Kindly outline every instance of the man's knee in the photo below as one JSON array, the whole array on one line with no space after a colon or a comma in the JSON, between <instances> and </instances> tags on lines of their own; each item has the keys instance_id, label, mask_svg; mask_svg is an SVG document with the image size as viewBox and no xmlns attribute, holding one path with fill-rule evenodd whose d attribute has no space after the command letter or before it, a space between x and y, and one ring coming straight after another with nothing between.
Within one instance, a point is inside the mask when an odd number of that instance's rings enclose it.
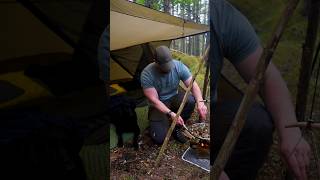
<instances>
[{"instance_id":1,"label":"man's knee","mask_svg":"<svg viewBox=\"0 0 320 180\"><path fill-rule=\"evenodd\" d=\"M154 143L158 144L162 144L164 141L166 134L167 130L167 126L162 122L158 121L159 122L151 122L150 125L150 130L149 132L151 137L154 142Z\"/></svg>"},{"instance_id":2,"label":"man's knee","mask_svg":"<svg viewBox=\"0 0 320 180\"><path fill-rule=\"evenodd\" d=\"M166 136L162 136L158 134L153 133L155 134L151 134L152 139L154 142L154 143L159 145L163 144L165 137Z\"/></svg>"}]
</instances>

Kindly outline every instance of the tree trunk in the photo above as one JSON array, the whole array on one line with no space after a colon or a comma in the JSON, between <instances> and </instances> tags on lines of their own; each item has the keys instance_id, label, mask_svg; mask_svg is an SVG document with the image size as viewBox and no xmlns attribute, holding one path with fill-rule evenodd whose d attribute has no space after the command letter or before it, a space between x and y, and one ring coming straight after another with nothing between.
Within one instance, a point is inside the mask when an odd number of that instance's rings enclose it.
<instances>
[{"instance_id":1,"label":"tree trunk","mask_svg":"<svg viewBox=\"0 0 320 180\"><path fill-rule=\"evenodd\" d=\"M145 0L145 6L153 9L159 10L160 9L156 8L155 4L159 3L158 0Z\"/></svg>"},{"instance_id":2,"label":"tree trunk","mask_svg":"<svg viewBox=\"0 0 320 180\"><path fill-rule=\"evenodd\" d=\"M209 1L206 6L207 17L206 18L206 24L209 25L210 25L210 21L209 23L210 18L209 3ZM206 33L205 36L205 47L208 47L210 39L208 38L210 37L208 33Z\"/></svg>"},{"instance_id":3,"label":"tree trunk","mask_svg":"<svg viewBox=\"0 0 320 180\"><path fill-rule=\"evenodd\" d=\"M181 11L180 17L184 19L185 17L185 4L183 3L181 3L180 8L180 13ZM181 48L180 51L184 53L186 53L185 46L185 44L186 38L181 38L183 39L180 39L181 44Z\"/></svg>"},{"instance_id":4,"label":"tree trunk","mask_svg":"<svg viewBox=\"0 0 320 180\"><path fill-rule=\"evenodd\" d=\"M151 8L152 8L152 0L145 0L145 6Z\"/></svg>"},{"instance_id":5,"label":"tree trunk","mask_svg":"<svg viewBox=\"0 0 320 180\"><path fill-rule=\"evenodd\" d=\"M301 15L305 17L308 16L308 12L310 11L311 5L311 0L303 0L303 3L301 11Z\"/></svg>"},{"instance_id":6,"label":"tree trunk","mask_svg":"<svg viewBox=\"0 0 320 180\"><path fill-rule=\"evenodd\" d=\"M174 1L175 0L171 1L171 15L175 16L175 6Z\"/></svg>"},{"instance_id":7,"label":"tree trunk","mask_svg":"<svg viewBox=\"0 0 320 180\"><path fill-rule=\"evenodd\" d=\"M187 15L187 20L191 20L192 15L191 4L192 3L188 3L186 7ZM187 52L187 54L191 54L192 42L192 37L188 37Z\"/></svg>"},{"instance_id":8,"label":"tree trunk","mask_svg":"<svg viewBox=\"0 0 320 180\"><path fill-rule=\"evenodd\" d=\"M175 14L175 6L174 1L175 0L171 1L171 10L170 14L174 16ZM171 45L172 49L178 50L177 49L176 44L176 40L173 40Z\"/></svg>"},{"instance_id":9,"label":"tree trunk","mask_svg":"<svg viewBox=\"0 0 320 180\"><path fill-rule=\"evenodd\" d=\"M201 23L200 18L200 1L198 0L194 0L194 21L197 23ZM195 56L199 56L200 54L200 40L199 35L195 35L197 36L194 36L194 54Z\"/></svg>"},{"instance_id":10,"label":"tree trunk","mask_svg":"<svg viewBox=\"0 0 320 180\"><path fill-rule=\"evenodd\" d=\"M308 24L305 42L303 46L303 50L302 55L300 73L298 87L298 91L296 99L297 99L296 104L296 114L299 122L300 121L304 121L306 116L307 102L309 84L311 76L311 67L313 58L315 43L316 43L319 21L319 8L320 4L318 0L311 0L311 5L308 17Z\"/></svg>"},{"instance_id":11,"label":"tree trunk","mask_svg":"<svg viewBox=\"0 0 320 180\"><path fill-rule=\"evenodd\" d=\"M163 2L164 12L168 14L170 14L170 0L164 0Z\"/></svg>"}]
</instances>

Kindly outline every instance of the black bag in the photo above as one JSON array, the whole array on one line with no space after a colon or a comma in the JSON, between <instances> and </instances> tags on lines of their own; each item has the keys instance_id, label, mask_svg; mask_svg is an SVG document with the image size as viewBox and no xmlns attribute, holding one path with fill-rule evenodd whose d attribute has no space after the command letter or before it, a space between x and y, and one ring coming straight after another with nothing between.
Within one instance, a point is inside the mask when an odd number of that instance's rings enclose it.
<instances>
[{"instance_id":1,"label":"black bag","mask_svg":"<svg viewBox=\"0 0 320 180\"><path fill-rule=\"evenodd\" d=\"M135 111L136 105L134 101L125 96L121 95L115 95L117 96L112 96L111 95L109 103L110 123L114 124L116 128L116 132L118 136L118 146L123 146L123 142L122 135L125 132L133 132L134 134L133 144L136 149L138 148L138 137L140 133L140 130L137 121L137 115Z\"/></svg>"},{"instance_id":2,"label":"black bag","mask_svg":"<svg viewBox=\"0 0 320 180\"><path fill-rule=\"evenodd\" d=\"M27 179L56 179L70 179L85 180L86 176L79 154L81 148L83 143L83 139L79 133L77 125L72 120L61 117L54 116L32 110L9 110L11 111L0 112L1 125L0 132L0 150L1 148L0 159L1 167L4 167L3 172L1 175L1 179L18 179L22 178Z\"/></svg>"}]
</instances>

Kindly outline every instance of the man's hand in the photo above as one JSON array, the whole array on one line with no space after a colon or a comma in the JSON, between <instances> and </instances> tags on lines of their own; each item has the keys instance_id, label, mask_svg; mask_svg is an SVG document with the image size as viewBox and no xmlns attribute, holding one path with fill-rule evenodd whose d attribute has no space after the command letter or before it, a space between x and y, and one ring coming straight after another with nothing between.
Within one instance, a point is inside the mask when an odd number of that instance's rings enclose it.
<instances>
[{"instance_id":1,"label":"man's hand","mask_svg":"<svg viewBox=\"0 0 320 180\"><path fill-rule=\"evenodd\" d=\"M143 91L145 95L148 99L153 105L156 108L161 112L165 113L164 114L170 110L164 103L159 100L159 97L157 92L155 88L151 87L153 88L149 88L143 89ZM177 124L182 125L184 124L184 122L182 118L180 116L177 120ZM170 113L170 117L173 121L173 118L177 115L173 112Z\"/></svg>"},{"instance_id":2,"label":"man's hand","mask_svg":"<svg viewBox=\"0 0 320 180\"><path fill-rule=\"evenodd\" d=\"M310 153L311 153L309 144L306 141L301 135L300 131L297 129L290 129L282 136L280 146L281 153L284 158L284 159L296 178L298 180L307 180L307 168L309 164L310 160Z\"/></svg>"},{"instance_id":3,"label":"man's hand","mask_svg":"<svg viewBox=\"0 0 320 180\"><path fill-rule=\"evenodd\" d=\"M282 77L280 72L271 61L265 73L263 85L261 90L261 94L264 101L267 107L273 118L280 137L280 149L283 156L289 167L293 172L295 176L298 180L302 180L307 179L306 174L306 168L309 163L310 151L310 147L306 141L301 137L301 133L298 128L292 129L286 129L283 125L295 123L296 119L293 105L291 100L290 93L287 87L285 82ZM250 54L246 59L235 65L237 69L241 75L248 83L253 76L256 70L256 66L262 54L263 48L259 47L256 51Z\"/></svg>"},{"instance_id":4,"label":"man's hand","mask_svg":"<svg viewBox=\"0 0 320 180\"><path fill-rule=\"evenodd\" d=\"M184 123L184 121L181 116L179 116L176 122L178 124L182 126ZM173 121L176 116L176 113L172 112L170 114L171 116L171 118Z\"/></svg>"},{"instance_id":5,"label":"man's hand","mask_svg":"<svg viewBox=\"0 0 320 180\"><path fill-rule=\"evenodd\" d=\"M229 180L229 178L225 172L223 171L220 176L219 179L220 180Z\"/></svg>"},{"instance_id":6,"label":"man's hand","mask_svg":"<svg viewBox=\"0 0 320 180\"><path fill-rule=\"evenodd\" d=\"M207 108L203 100L202 96L201 91L197 83L194 81L192 89L192 95L194 96L197 103L197 107L199 114L201 122L202 120L203 122L206 118L207 112ZM185 81L184 80L184 84L187 86L185 87L189 87L192 81L192 76Z\"/></svg>"},{"instance_id":7,"label":"man's hand","mask_svg":"<svg viewBox=\"0 0 320 180\"><path fill-rule=\"evenodd\" d=\"M203 121L206 119L207 112L207 108L204 102L199 102L197 105L198 113L199 111L200 120Z\"/></svg>"}]
</instances>

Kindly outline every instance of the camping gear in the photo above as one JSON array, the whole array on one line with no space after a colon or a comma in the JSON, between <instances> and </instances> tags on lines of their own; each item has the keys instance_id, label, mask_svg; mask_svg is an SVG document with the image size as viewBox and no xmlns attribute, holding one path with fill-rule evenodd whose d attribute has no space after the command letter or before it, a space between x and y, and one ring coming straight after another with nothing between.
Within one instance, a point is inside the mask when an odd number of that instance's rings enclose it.
<instances>
[{"instance_id":1,"label":"camping gear","mask_svg":"<svg viewBox=\"0 0 320 180\"><path fill-rule=\"evenodd\" d=\"M210 138L205 138L198 135L199 134L203 134L200 132L194 132L197 131L207 131L206 134L209 135L210 135L208 131L209 129L209 127L207 123L196 123L192 125L191 124L191 128L187 128L184 124L184 128L188 131L186 133L184 130L185 135L190 138L189 143L190 141L190 146L194 151L196 153L197 157L202 157L209 158L210 148Z\"/></svg>"},{"instance_id":2,"label":"camping gear","mask_svg":"<svg viewBox=\"0 0 320 180\"><path fill-rule=\"evenodd\" d=\"M170 127L167 132L166 136L162 145L159 153L156 160L155 165L156 166L158 166L162 155L163 155L164 151L166 148L170 137L176 124L178 118L182 112L183 108L184 108L188 98L188 96L192 88L196 78L200 71L204 62L208 61L210 45L206 49L204 54L200 61L199 66L198 64L197 70L193 76L185 93L183 99L177 112L171 123Z\"/></svg>"},{"instance_id":3,"label":"camping gear","mask_svg":"<svg viewBox=\"0 0 320 180\"><path fill-rule=\"evenodd\" d=\"M185 132L187 136L187 137L201 139L199 140L206 141L210 142L210 137L203 137L198 135L194 133L192 132L194 131L189 130L189 129L184 123L183 125L184 129L188 132ZM191 125L195 127L193 128L196 128L196 126L207 126L206 129L207 132L209 130L208 125L205 124L207 123L197 123L195 124ZM206 134L210 135L209 133Z\"/></svg>"},{"instance_id":4,"label":"camping gear","mask_svg":"<svg viewBox=\"0 0 320 180\"><path fill-rule=\"evenodd\" d=\"M189 147L184 153L182 156L182 159L187 162L200 168L208 172L210 172L210 158L205 158L199 157L197 152L192 148Z\"/></svg>"},{"instance_id":5,"label":"camping gear","mask_svg":"<svg viewBox=\"0 0 320 180\"><path fill-rule=\"evenodd\" d=\"M114 124L116 129L116 131L118 138L118 147L122 147L124 145L123 141L122 134L126 132L130 132L134 133L133 141L133 145L135 149L138 149L138 139L140 132L140 130L137 121L137 115L135 111L136 105L134 101L133 101L129 98L123 95L118 95L114 96L111 96L110 99L109 108L108 106L110 117L110 123Z\"/></svg>"},{"instance_id":6,"label":"camping gear","mask_svg":"<svg viewBox=\"0 0 320 180\"><path fill-rule=\"evenodd\" d=\"M200 157L204 157L209 158L210 152L210 141L204 140L200 140L195 142L194 141L190 141L190 147L196 151L199 158Z\"/></svg>"},{"instance_id":7,"label":"camping gear","mask_svg":"<svg viewBox=\"0 0 320 180\"><path fill-rule=\"evenodd\" d=\"M208 32L209 30L209 26L195 23L161 12L151 9L135 3L124 0L111 0L110 3L110 84L117 84L125 89L125 95L135 100L139 107L147 105L140 83L140 74L146 65L154 61L154 53L156 47L161 45L170 46L171 40ZM141 117L143 113L138 115L138 122L141 132L145 130L146 125L140 126L140 122L144 122L145 117ZM110 137L112 141L118 139L114 137L114 128L111 128Z\"/></svg>"},{"instance_id":8,"label":"camping gear","mask_svg":"<svg viewBox=\"0 0 320 180\"><path fill-rule=\"evenodd\" d=\"M185 37L207 32L209 31L209 26L195 23L148 8L141 5L123 0L111 0L110 3L110 52L110 82L120 82L139 80L139 76L144 67L151 62L153 62L154 56L154 49L160 45L170 46L171 40Z\"/></svg>"}]
</instances>

